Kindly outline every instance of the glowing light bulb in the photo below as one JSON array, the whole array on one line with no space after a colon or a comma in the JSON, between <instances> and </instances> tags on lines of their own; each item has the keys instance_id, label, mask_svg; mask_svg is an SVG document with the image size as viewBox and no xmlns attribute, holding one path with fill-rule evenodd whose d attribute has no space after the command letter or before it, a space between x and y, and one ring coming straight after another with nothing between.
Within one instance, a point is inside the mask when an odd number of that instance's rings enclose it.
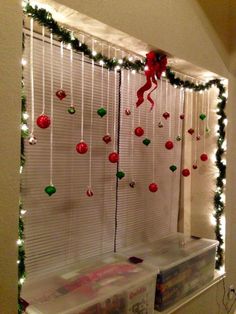
<instances>
[{"instance_id":1,"label":"glowing light bulb","mask_svg":"<svg viewBox=\"0 0 236 314\"><path fill-rule=\"evenodd\" d=\"M24 215L27 211L25 209L21 209L20 213L22 214L20 215Z\"/></svg>"},{"instance_id":2,"label":"glowing light bulb","mask_svg":"<svg viewBox=\"0 0 236 314\"><path fill-rule=\"evenodd\" d=\"M116 70L120 70L122 68L120 66L116 66L115 69Z\"/></svg>"},{"instance_id":3,"label":"glowing light bulb","mask_svg":"<svg viewBox=\"0 0 236 314\"><path fill-rule=\"evenodd\" d=\"M27 62L27 60L23 58L22 57L21 64L24 66L26 66Z\"/></svg>"},{"instance_id":4,"label":"glowing light bulb","mask_svg":"<svg viewBox=\"0 0 236 314\"><path fill-rule=\"evenodd\" d=\"M103 60L100 60L99 63L101 66L105 64Z\"/></svg>"},{"instance_id":5,"label":"glowing light bulb","mask_svg":"<svg viewBox=\"0 0 236 314\"><path fill-rule=\"evenodd\" d=\"M210 222L212 226L216 226L216 220L214 216L214 215L211 214L210 217Z\"/></svg>"},{"instance_id":6,"label":"glowing light bulb","mask_svg":"<svg viewBox=\"0 0 236 314\"><path fill-rule=\"evenodd\" d=\"M164 71L162 74L162 77L166 77L166 73Z\"/></svg>"},{"instance_id":7,"label":"glowing light bulb","mask_svg":"<svg viewBox=\"0 0 236 314\"><path fill-rule=\"evenodd\" d=\"M29 118L29 114L26 112L25 111L22 115L23 119L26 120Z\"/></svg>"},{"instance_id":8,"label":"glowing light bulb","mask_svg":"<svg viewBox=\"0 0 236 314\"><path fill-rule=\"evenodd\" d=\"M23 131L27 131L28 130L28 126L26 124L22 124L21 127L22 132Z\"/></svg>"},{"instance_id":9,"label":"glowing light bulb","mask_svg":"<svg viewBox=\"0 0 236 314\"><path fill-rule=\"evenodd\" d=\"M223 121L223 122L225 125L226 127L228 123L228 119L226 117Z\"/></svg>"},{"instance_id":10,"label":"glowing light bulb","mask_svg":"<svg viewBox=\"0 0 236 314\"><path fill-rule=\"evenodd\" d=\"M25 278L21 277L23 278L20 278L19 282L21 285L25 282Z\"/></svg>"},{"instance_id":11,"label":"glowing light bulb","mask_svg":"<svg viewBox=\"0 0 236 314\"><path fill-rule=\"evenodd\" d=\"M131 72L132 74L136 74L136 70L132 70Z\"/></svg>"},{"instance_id":12,"label":"glowing light bulb","mask_svg":"<svg viewBox=\"0 0 236 314\"><path fill-rule=\"evenodd\" d=\"M22 174L23 170L23 166L20 166L20 172L19 170L20 174Z\"/></svg>"},{"instance_id":13,"label":"glowing light bulb","mask_svg":"<svg viewBox=\"0 0 236 314\"><path fill-rule=\"evenodd\" d=\"M23 244L23 240L19 239L18 239L16 243L17 243L18 247L19 246Z\"/></svg>"},{"instance_id":14,"label":"glowing light bulb","mask_svg":"<svg viewBox=\"0 0 236 314\"><path fill-rule=\"evenodd\" d=\"M96 51L92 51L92 55L95 56L97 55L97 52Z\"/></svg>"},{"instance_id":15,"label":"glowing light bulb","mask_svg":"<svg viewBox=\"0 0 236 314\"><path fill-rule=\"evenodd\" d=\"M131 62L133 61L133 57L131 56L127 59Z\"/></svg>"},{"instance_id":16,"label":"glowing light bulb","mask_svg":"<svg viewBox=\"0 0 236 314\"><path fill-rule=\"evenodd\" d=\"M72 47L70 43L68 44L67 44L66 48L68 49L72 49Z\"/></svg>"},{"instance_id":17,"label":"glowing light bulb","mask_svg":"<svg viewBox=\"0 0 236 314\"><path fill-rule=\"evenodd\" d=\"M119 64L123 64L123 60L121 59L119 59L118 62Z\"/></svg>"},{"instance_id":18,"label":"glowing light bulb","mask_svg":"<svg viewBox=\"0 0 236 314\"><path fill-rule=\"evenodd\" d=\"M17 264L20 264L20 262L21 261L17 260Z\"/></svg>"},{"instance_id":19,"label":"glowing light bulb","mask_svg":"<svg viewBox=\"0 0 236 314\"><path fill-rule=\"evenodd\" d=\"M146 65L144 68L145 71L148 71L149 69L150 68Z\"/></svg>"}]
</instances>

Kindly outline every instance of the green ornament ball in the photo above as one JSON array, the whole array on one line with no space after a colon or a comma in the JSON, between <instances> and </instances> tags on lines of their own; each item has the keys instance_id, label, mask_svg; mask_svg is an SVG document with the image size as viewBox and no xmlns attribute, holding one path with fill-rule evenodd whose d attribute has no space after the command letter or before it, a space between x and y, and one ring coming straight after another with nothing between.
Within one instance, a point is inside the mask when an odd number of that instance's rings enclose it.
<instances>
[{"instance_id":1,"label":"green ornament ball","mask_svg":"<svg viewBox=\"0 0 236 314\"><path fill-rule=\"evenodd\" d=\"M56 188L52 185L48 185L50 186L45 187L45 192L50 196L54 194L55 192L56 194Z\"/></svg>"},{"instance_id":2,"label":"green ornament ball","mask_svg":"<svg viewBox=\"0 0 236 314\"><path fill-rule=\"evenodd\" d=\"M174 165L172 165L168 168L173 172L175 172L177 169L178 168Z\"/></svg>"},{"instance_id":3,"label":"green ornament ball","mask_svg":"<svg viewBox=\"0 0 236 314\"><path fill-rule=\"evenodd\" d=\"M117 178L121 180L124 176L125 178L125 173L122 171L118 171L116 174Z\"/></svg>"},{"instance_id":4,"label":"green ornament ball","mask_svg":"<svg viewBox=\"0 0 236 314\"><path fill-rule=\"evenodd\" d=\"M199 117L202 121L205 120L206 116L204 113L201 113L199 116Z\"/></svg>"},{"instance_id":5,"label":"green ornament ball","mask_svg":"<svg viewBox=\"0 0 236 314\"><path fill-rule=\"evenodd\" d=\"M176 138L176 141L181 141L182 140L181 136L178 135Z\"/></svg>"},{"instance_id":6,"label":"green ornament ball","mask_svg":"<svg viewBox=\"0 0 236 314\"><path fill-rule=\"evenodd\" d=\"M102 107L97 110L97 114L101 117L105 116L107 112L105 108Z\"/></svg>"},{"instance_id":7,"label":"green ornament ball","mask_svg":"<svg viewBox=\"0 0 236 314\"><path fill-rule=\"evenodd\" d=\"M74 114L76 111L75 107L74 106L70 106L68 109L68 113L70 114Z\"/></svg>"},{"instance_id":8,"label":"green ornament ball","mask_svg":"<svg viewBox=\"0 0 236 314\"><path fill-rule=\"evenodd\" d=\"M151 143L151 140L147 138L146 138L143 140L143 144L147 146Z\"/></svg>"}]
</instances>

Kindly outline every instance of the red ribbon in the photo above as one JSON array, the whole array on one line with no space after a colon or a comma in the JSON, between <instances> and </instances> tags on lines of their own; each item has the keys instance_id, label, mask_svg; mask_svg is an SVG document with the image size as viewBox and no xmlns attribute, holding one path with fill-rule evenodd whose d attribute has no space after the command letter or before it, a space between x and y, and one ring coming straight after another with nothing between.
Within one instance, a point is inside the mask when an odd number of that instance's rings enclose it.
<instances>
[{"instance_id":1,"label":"red ribbon","mask_svg":"<svg viewBox=\"0 0 236 314\"><path fill-rule=\"evenodd\" d=\"M146 78L146 83L137 91L137 95L138 99L136 103L137 107L141 105L144 101L144 93L152 87L152 83L155 84L154 88L149 92L147 96L147 100L151 103L151 110L152 110L154 106L154 102L152 98L151 97L152 92L156 89L158 85L157 80L161 78L162 72L166 70L167 58L165 55L161 56L160 60L157 59L157 54L153 51L152 51L147 54L146 55L146 62L145 66L146 68L145 72Z\"/></svg>"}]
</instances>

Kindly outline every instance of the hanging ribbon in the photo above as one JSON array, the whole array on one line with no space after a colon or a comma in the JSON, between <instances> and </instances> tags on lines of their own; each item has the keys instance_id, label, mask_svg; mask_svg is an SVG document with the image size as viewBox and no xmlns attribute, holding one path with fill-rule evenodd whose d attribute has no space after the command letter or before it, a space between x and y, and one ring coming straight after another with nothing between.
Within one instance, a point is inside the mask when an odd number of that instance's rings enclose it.
<instances>
[{"instance_id":1,"label":"hanging ribbon","mask_svg":"<svg viewBox=\"0 0 236 314\"><path fill-rule=\"evenodd\" d=\"M152 92L156 89L158 85L157 80L161 78L162 72L166 71L167 57L164 55L161 56L153 51L152 51L147 54L146 55L145 73L146 79L146 83L137 91L137 95L138 99L136 103L137 107L141 105L144 101L144 95L145 91L147 91L152 87L152 83L155 84L154 88L149 92L147 96L147 100L151 103L151 110L153 109L154 103L153 99L151 97Z\"/></svg>"}]
</instances>

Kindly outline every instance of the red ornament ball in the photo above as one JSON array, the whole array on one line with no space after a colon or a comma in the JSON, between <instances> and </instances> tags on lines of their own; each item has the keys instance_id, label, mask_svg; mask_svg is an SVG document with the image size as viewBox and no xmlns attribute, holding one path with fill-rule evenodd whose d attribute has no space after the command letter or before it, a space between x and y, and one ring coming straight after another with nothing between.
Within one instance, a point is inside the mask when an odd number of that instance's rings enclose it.
<instances>
[{"instance_id":1,"label":"red ornament ball","mask_svg":"<svg viewBox=\"0 0 236 314\"><path fill-rule=\"evenodd\" d=\"M59 89L56 93L56 96L60 99L58 100L62 100L67 96L64 90L63 89Z\"/></svg>"},{"instance_id":2,"label":"red ornament ball","mask_svg":"<svg viewBox=\"0 0 236 314\"><path fill-rule=\"evenodd\" d=\"M200 159L203 161L207 161L208 159L208 155L206 153L202 153L204 154L201 154Z\"/></svg>"},{"instance_id":3,"label":"red ornament ball","mask_svg":"<svg viewBox=\"0 0 236 314\"><path fill-rule=\"evenodd\" d=\"M38 126L39 127L43 129L45 129L49 127L51 122L50 118L47 115L43 114L41 115L37 118L36 122Z\"/></svg>"},{"instance_id":4,"label":"red ornament ball","mask_svg":"<svg viewBox=\"0 0 236 314\"><path fill-rule=\"evenodd\" d=\"M108 134L104 136L103 137L103 141L107 144L111 142L112 140L110 135Z\"/></svg>"},{"instance_id":5,"label":"red ornament ball","mask_svg":"<svg viewBox=\"0 0 236 314\"><path fill-rule=\"evenodd\" d=\"M182 170L182 174L184 177L188 177L190 174L190 173L189 169L186 168Z\"/></svg>"},{"instance_id":6,"label":"red ornament ball","mask_svg":"<svg viewBox=\"0 0 236 314\"><path fill-rule=\"evenodd\" d=\"M83 141L82 141L76 145L76 151L80 154L85 154L88 150L88 145Z\"/></svg>"},{"instance_id":7,"label":"red ornament ball","mask_svg":"<svg viewBox=\"0 0 236 314\"><path fill-rule=\"evenodd\" d=\"M200 135L197 135L196 138L197 142L198 141L201 139Z\"/></svg>"},{"instance_id":8,"label":"red ornament ball","mask_svg":"<svg viewBox=\"0 0 236 314\"><path fill-rule=\"evenodd\" d=\"M185 115L184 114L180 114L180 118L182 121L185 117Z\"/></svg>"},{"instance_id":9,"label":"red ornament ball","mask_svg":"<svg viewBox=\"0 0 236 314\"><path fill-rule=\"evenodd\" d=\"M172 141L170 140L166 142L165 145L166 149L170 150L173 149L174 145Z\"/></svg>"},{"instance_id":10,"label":"red ornament ball","mask_svg":"<svg viewBox=\"0 0 236 314\"><path fill-rule=\"evenodd\" d=\"M113 163L117 163L119 159L119 154L115 152L113 152L109 154L109 158L108 156L110 162Z\"/></svg>"},{"instance_id":11,"label":"red ornament ball","mask_svg":"<svg viewBox=\"0 0 236 314\"><path fill-rule=\"evenodd\" d=\"M128 108L126 110L125 108L125 113L128 117L131 113L131 110Z\"/></svg>"},{"instance_id":12,"label":"red ornament ball","mask_svg":"<svg viewBox=\"0 0 236 314\"><path fill-rule=\"evenodd\" d=\"M162 116L167 120L170 116L169 112L164 112Z\"/></svg>"},{"instance_id":13,"label":"red ornament ball","mask_svg":"<svg viewBox=\"0 0 236 314\"><path fill-rule=\"evenodd\" d=\"M192 129L191 127L189 130L188 128L188 133L191 135L193 135L194 131L193 127Z\"/></svg>"},{"instance_id":14,"label":"red ornament ball","mask_svg":"<svg viewBox=\"0 0 236 314\"><path fill-rule=\"evenodd\" d=\"M134 132L136 136L141 137L144 133L144 131L142 127L137 127Z\"/></svg>"},{"instance_id":15,"label":"red ornament ball","mask_svg":"<svg viewBox=\"0 0 236 314\"><path fill-rule=\"evenodd\" d=\"M93 196L93 192L89 187L86 192L86 193L88 197L92 197Z\"/></svg>"},{"instance_id":16,"label":"red ornament ball","mask_svg":"<svg viewBox=\"0 0 236 314\"><path fill-rule=\"evenodd\" d=\"M158 185L155 183L151 183L149 186L149 191L152 192L156 192L158 189Z\"/></svg>"}]
</instances>

